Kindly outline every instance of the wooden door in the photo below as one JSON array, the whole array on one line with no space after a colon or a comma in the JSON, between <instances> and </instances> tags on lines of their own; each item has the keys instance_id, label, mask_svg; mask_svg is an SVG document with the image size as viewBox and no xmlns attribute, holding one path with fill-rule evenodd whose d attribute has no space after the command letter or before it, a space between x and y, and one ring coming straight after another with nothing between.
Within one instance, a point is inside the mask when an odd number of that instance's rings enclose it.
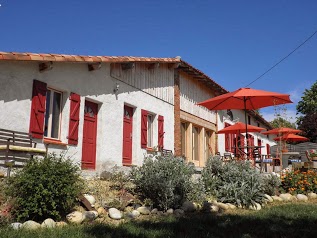
<instances>
[{"instance_id":1,"label":"wooden door","mask_svg":"<svg viewBox=\"0 0 317 238\"><path fill-rule=\"evenodd\" d=\"M123 159L122 161L123 165L131 165L132 163L132 142L133 116L133 108L130 107L125 105L124 107L123 124Z\"/></svg>"},{"instance_id":2,"label":"wooden door","mask_svg":"<svg viewBox=\"0 0 317 238\"><path fill-rule=\"evenodd\" d=\"M96 161L96 150L97 128L97 122L98 104L89 101L85 101L84 117L83 136L82 157L82 169L95 169Z\"/></svg>"}]
</instances>

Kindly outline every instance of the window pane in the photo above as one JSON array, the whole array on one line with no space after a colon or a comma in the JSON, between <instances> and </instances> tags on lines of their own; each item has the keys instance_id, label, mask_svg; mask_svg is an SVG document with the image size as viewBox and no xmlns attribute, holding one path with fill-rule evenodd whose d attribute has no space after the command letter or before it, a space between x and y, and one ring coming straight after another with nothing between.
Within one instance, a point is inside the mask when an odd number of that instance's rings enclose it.
<instances>
[{"instance_id":1,"label":"window pane","mask_svg":"<svg viewBox=\"0 0 317 238\"><path fill-rule=\"evenodd\" d=\"M152 147L153 145L153 128L152 130L153 126L153 115L148 115L147 120L147 126L148 124L147 133L147 145L148 147Z\"/></svg>"},{"instance_id":2,"label":"window pane","mask_svg":"<svg viewBox=\"0 0 317 238\"><path fill-rule=\"evenodd\" d=\"M47 90L46 97L46 106L45 119L44 132L44 136L46 136L47 138L48 134L48 130L49 118L50 105L51 95L51 91L49 90Z\"/></svg>"},{"instance_id":3,"label":"window pane","mask_svg":"<svg viewBox=\"0 0 317 238\"><path fill-rule=\"evenodd\" d=\"M193 152L192 157L193 155L193 160L195 160L199 161L199 129L197 127L193 127Z\"/></svg>"},{"instance_id":4,"label":"window pane","mask_svg":"<svg viewBox=\"0 0 317 238\"><path fill-rule=\"evenodd\" d=\"M52 120L51 137L54 138L58 138L59 136L59 127L60 121L61 103L61 94L57 92L54 92L53 101L53 105Z\"/></svg>"}]
</instances>

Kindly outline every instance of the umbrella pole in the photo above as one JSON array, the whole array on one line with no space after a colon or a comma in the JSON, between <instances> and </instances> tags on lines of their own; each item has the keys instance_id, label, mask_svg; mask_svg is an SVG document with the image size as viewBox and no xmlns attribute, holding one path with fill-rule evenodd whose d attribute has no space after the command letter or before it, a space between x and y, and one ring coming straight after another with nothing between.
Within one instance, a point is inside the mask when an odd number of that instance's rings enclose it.
<instances>
[{"instance_id":1,"label":"umbrella pole","mask_svg":"<svg viewBox=\"0 0 317 238\"><path fill-rule=\"evenodd\" d=\"M244 97L244 106L245 118L246 132L246 146L248 146L248 139L247 126L247 122L248 124L247 120L247 116L246 103L246 97ZM247 153L248 155L248 150Z\"/></svg>"}]
</instances>

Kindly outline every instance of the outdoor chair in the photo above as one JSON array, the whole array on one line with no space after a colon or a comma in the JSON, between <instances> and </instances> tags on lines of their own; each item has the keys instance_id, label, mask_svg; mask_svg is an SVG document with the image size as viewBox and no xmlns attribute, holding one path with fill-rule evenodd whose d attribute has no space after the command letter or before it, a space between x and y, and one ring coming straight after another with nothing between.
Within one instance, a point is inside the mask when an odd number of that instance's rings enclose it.
<instances>
[{"instance_id":1,"label":"outdoor chair","mask_svg":"<svg viewBox=\"0 0 317 238\"><path fill-rule=\"evenodd\" d=\"M232 154L229 152L225 152L223 157L223 161L226 162L228 162L232 160Z\"/></svg>"}]
</instances>

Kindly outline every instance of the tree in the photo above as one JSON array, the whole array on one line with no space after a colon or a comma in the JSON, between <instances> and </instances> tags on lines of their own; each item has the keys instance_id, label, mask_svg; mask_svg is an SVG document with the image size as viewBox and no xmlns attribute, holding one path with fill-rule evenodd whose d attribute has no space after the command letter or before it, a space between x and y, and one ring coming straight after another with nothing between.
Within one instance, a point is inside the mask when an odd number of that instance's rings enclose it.
<instances>
[{"instance_id":1,"label":"tree","mask_svg":"<svg viewBox=\"0 0 317 238\"><path fill-rule=\"evenodd\" d=\"M298 128L299 129L303 131L303 135L309 138L311 142L317 142L317 80L311 87L310 89L305 89L301 101L299 101L296 107L297 111L297 114L301 114L303 115L299 116L297 120Z\"/></svg>"},{"instance_id":2,"label":"tree","mask_svg":"<svg viewBox=\"0 0 317 238\"><path fill-rule=\"evenodd\" d=\"M296 129L296 124L289 121L281 117L278 117L276 118L272 121L270 122L273 128L278 128L282 126L285 127L292 128Z\"/></svg>"}]
</instances>

